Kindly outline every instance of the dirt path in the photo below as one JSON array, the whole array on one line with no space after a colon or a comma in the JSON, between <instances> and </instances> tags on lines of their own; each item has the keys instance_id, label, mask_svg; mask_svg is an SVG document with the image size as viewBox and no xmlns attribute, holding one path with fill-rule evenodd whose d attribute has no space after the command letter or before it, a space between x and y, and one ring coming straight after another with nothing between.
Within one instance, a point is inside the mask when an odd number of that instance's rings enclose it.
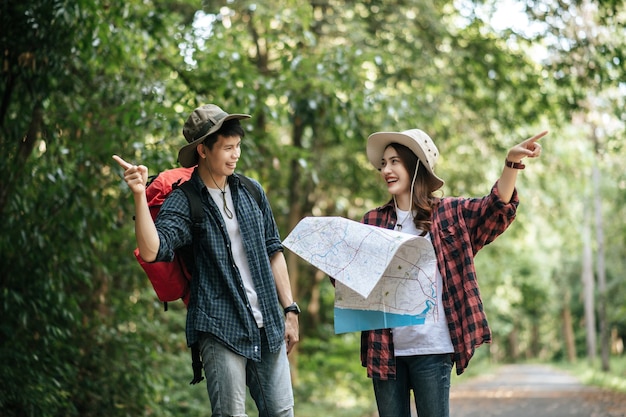
<instances>
[{"instance_id":1,"label":"dirt path","mask_svg":"<svg viewBox=\"0 0 626 417\"><path fill-rule=\"evenodd\" d=\"M492 375L483 376L465 381L462 377L453 384L451 391L451 417L487 417L496 416L519 417L626 417L626 394L620 394L584 386L572 375L545 365L507 365L500 368Z\"/></svg>"}]
</instances>

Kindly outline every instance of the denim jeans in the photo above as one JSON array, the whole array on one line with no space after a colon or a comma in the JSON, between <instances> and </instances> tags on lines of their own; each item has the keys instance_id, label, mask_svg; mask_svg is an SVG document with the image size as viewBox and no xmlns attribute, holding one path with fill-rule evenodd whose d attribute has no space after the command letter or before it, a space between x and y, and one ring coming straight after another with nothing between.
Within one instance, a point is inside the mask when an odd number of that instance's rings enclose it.
<instances>
[{"instance_id":1,"label":"denim jeans","mask_svg":"<svg viewBox=\"0 0 626 417\"><path fill-rule=\"evenodd\" d=\"M374 379L373 384L378 410L380 417L411 417L410 402L410 390L412 389L414 393L416 409L419 417L449 417L449 401L452 361L450 353L401 357L396 357L397 371L397 380L382 380Z\"/></svg>"},{"instance_id":2,"label":"denim jeans","mask_svg":"<svg viewBox=\"0 0 626 417\"><path fill-rule=\"evenodd\" d=\"M211 404L213 417L246 417L246 385L259 410L259 417L293 417L293 411L294 403L289 364L284 343L279 353L271 353L268 349L264 332L262 330L262 341L261 362L255 362L237 354L221 343L213 336L205 333L201 335L199 343L207 384L207 391Z\"/></svg>"}]
</instances>

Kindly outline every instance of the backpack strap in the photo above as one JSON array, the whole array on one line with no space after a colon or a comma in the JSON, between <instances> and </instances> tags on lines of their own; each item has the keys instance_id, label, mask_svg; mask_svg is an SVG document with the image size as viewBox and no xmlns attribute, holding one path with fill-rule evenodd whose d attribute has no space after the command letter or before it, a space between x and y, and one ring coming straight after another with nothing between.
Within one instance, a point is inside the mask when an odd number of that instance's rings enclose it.
<instances>
[{"instance_id":1,"label":"backpack strap","mask_svg":"<svg viewBox=\"0 0 626 417\"><path fill-rule=\"evenodd\" d=\"M191 213L191 218L194 225L196 225L202 222L204 214L203 215L202 203L200 197L194 187L192 186L191 181L186 181L178 186L178 184L174 185L174 188L181 188L185 193L189 201ZM253 197L257 203L257 204L261 209L261 193L249 177L238 173L237 176L244 187Z\"/></svg>"},{"instance_id":2,"label":"backpack strap","mask_svg":"<svg viewBox=\"0 0 626 417\"><path fill-rule=\"evenodd\" d=\"M237 175L239 179L242 184L246 189L253 197L257 203L257 204L262 210L261 205L261 194L259 190L254 184L251 179L246 176L241 174L237 174Z\"/></svg>"},{"instance_id":3,"label":"backpack strap","mask_svg":"<svg viewBox=\"0 0 626 417\"><path fill-rule=\"evenodd\" d=\"M188 200L190 208L190 215L192 222L192 244L198 240L204 215L201 198L199 194L192 184L191 180L188 180L177 186L185 193ZM197 341L191 348L193 378L190 384L193 385L201 382L204 378L202 375L202 371L203 367L198 345Z\"/></svg>"},{"instance_id":4,"label":"backpack strap","mask_svg":"<svg viewBox=\"0 0 626 417\"><path fill-rule=\"evenodd\" d=\"M198 239L204 216L204 212L200 195L194 187L190 180L188 180L179 185L175 186L175 188L179 188L186 194L190 207L190 215L192 222L192 242ZM238 177L243 185L254 198L260 209L261 207L261 194L258 188L254 184L251 179L238 173Z\"/></svg>"},{"instance_id":5,"label":"backpack strap","mask_svg":"<svg viewBox=\"0 0 626 417\"><path fill-rule=\"evenodd\" d=\"M190 215L192 222L192 243L197 240L200 234L201 225L203 221L204 213L200 196L190 181L186 181L178 186L186 195L190 206Z\"/></svg>"},{"instance_id":6,"label":"backpack strap","mask_svg":"<svg viewBox=\"0 0 626 417\"><path fill-rule=\"evenodd\" d=\"M192 223L192 246L199 238L202 232L201 228L204 218L204 212L201 197L189 179L181 184L175 184L172 188L180 188L184 193L188 200L190 208L190 215ZM261 194L259 190L254 184L251 179L243 175L238 174L238 177L244 186L253 197L257 203L260 209L261 207ZM194 273L191 267L196 265L191 259L185 262L190 273Z\"/></svg>"}]
</instances>

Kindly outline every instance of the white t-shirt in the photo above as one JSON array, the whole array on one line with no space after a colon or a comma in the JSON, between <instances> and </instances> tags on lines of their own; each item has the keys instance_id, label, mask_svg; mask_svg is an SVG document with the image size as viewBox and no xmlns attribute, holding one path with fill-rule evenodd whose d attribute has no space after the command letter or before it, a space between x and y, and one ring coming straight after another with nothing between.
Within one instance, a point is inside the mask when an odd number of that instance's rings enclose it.
<instances>
[{"instance_id":1,"label":"white t-shirt","mask_svg":"<svg viewBox=\"0 0 626 417\"><path fill-rule=\"evenodd\" d=\"M442 287L443 289L442 277L437 266L436 271L436 292L437 306L436 321L433 323L426 323L422 325L405 326L392 329L393 336L394 352L394 356L406 356L430 354L454 353L454 349L452 344L442 301ZM397 219L402 221L402 232L419 236L423 232L416 228L408 211L397 209ZM430 232L424 237L431 242Z\"/></svg>"},{"instance_id":2,"label":"white t-shirt","mask_svg":"<svg viewBox=\"0 0 626 417\"><path fill-rule=\"evenodd\" d=\"M264 324L259 302L251 274L246 253L244 248L238 221L235 212L232 196L228 183L225 188L226 194L226 204L232 214L232 220L227 216L224 207L224 202L222 198L222 193L220 190L207 187L209 193L213 199L222 215L231 243L231 248L235 263L237 266L244 285L249 303L258 327L262 328Z\"/></svg>"}]
</instances>

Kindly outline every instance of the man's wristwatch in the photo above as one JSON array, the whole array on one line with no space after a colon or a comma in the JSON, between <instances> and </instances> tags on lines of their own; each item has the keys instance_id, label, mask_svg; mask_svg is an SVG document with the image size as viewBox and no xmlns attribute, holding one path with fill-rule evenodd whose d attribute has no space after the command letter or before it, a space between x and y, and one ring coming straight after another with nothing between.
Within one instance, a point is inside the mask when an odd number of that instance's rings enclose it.
<instances>
[{"instance_id":1,"label":"man's wristwatch","mask_svg":"<svg viewBox=\"0 0 626 417\"><path fill-rule=\"evenodd\" d=\"M290 305L284 308L284 311L285 315L290 312L295 313L296 315L300 314L301 311L297 303L295 302Z\"/></svg>"}]
</instances>

